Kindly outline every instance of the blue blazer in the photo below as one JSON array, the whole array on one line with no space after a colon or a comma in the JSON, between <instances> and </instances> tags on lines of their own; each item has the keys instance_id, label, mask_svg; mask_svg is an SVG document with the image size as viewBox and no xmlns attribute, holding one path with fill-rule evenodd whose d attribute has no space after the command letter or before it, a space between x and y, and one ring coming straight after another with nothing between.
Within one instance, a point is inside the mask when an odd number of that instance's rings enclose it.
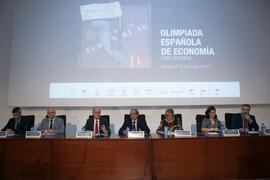
<instances>
[{"instance_id":1,"label":"blue blazer","mask_svg":"<svg viewBox=\"0 0 270 180\"><path fill-rule=\"evenodd\" d=\"M232 118L231 125L232 129L237 129L244 128L244 121L242 117L241 113L237 114L236 114L232 116ZM248 128L251 132L253 130L258 131L259 129L259 127L256 121L255 116L251 115L250 114L251 120L251 122L248 122Z\"/></svg>"}]
</instances>

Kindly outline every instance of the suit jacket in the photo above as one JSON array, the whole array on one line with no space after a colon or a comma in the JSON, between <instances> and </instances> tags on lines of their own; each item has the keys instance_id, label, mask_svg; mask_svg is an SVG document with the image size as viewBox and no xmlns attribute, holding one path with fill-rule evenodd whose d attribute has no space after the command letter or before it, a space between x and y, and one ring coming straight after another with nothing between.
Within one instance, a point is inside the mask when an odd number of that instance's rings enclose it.
<instances>
[{"instance_id":1,"label":"suit jacket","mask_svg":"<svg viewBox=\"0 0 270 180\"><path fill-rule=\"evenodd\" d=\"M137 132L140 129L145 132L146 136L147 135L150 133L150 129L148 127L145 119L144 118L140 118L140 115L137 120ZM131 117L125 119L123 124L121 128L120 128L118 133L120 134L118 135L123 135L123 131L126 130L127 127L129 127L129 129L132 129L132 120L129 118Z\"/></svg>"},{"instance_id":2,"label":"suit jacket","mask_svg":"<svg viewBox=\"0 0 270 180\"><path fill-rule=\"evenodd\" d=\"M55 119L53 121L52 128L55 132L55 134L64 134L65 132L64 122L63 119L60 118L55 116ZM43 119L41 123L37 129L37 130L42 132L42 133L49 129L49 117L48 119L47 117Z\"/></svg>"},{"instance_id":3,"label":"suit jacket","mask_svg":"<svg viewBox=\"0 0 270 180\"><path fill-rule=\"evenodd\" d=\"M24 136L27 130L28 132L29 130L29 124L28 119L22 116L21 117L20 122L17 128L17 130L15 130L15 121L17 121L13 118L9 119L8 123L6 125L2 130L2 131L6 131L6 129L12 129L12 132L13 130L15 134Z\"/></svg>"},{"instance_id":4,"label":"suit jacket","mask_svg":"<svg viewBox=\"0 0 270 180\"><path fill-rule=\"evenodd\" d=\"M101 128L102 124L103 126L104 124L107 131L108 134L112 134L111 133L109 122L106 118L104 118L101 116L99 120L99 132L103 132ZM94 129L95 121L94 123L94 119L92 116L86 121L85 130L89 131L93 131Z\"/></svg>"},{"instance_id":5,"label":"suit jacket","mask_svg":"<svg viewBox=\"0 0 270 180\"><path fill-rule=\"evenodd\" d=\"M233 129L235 129L244 128L244 124L243 119L241 113L240 114L236 114L232 116L231 127ZM248 128L250 131L255 130L255 131L259 130L259 127L256 121L255 116L251 115L250 114L251 119L250 123L248 120Z\"/></svg>"}]
</instances>

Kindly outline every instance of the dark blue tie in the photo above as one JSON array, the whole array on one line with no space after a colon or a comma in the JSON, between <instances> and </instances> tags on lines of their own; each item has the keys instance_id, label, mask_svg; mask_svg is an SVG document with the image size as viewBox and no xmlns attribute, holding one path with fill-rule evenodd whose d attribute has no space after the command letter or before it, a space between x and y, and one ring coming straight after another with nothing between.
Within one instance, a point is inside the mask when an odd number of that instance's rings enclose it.
<instances>
[{"instance_id":1,"label":"dark blue tie","mask_svg":"<svg viewBox=\"0 0 270 180\"><path fill-rule=\"evenodd\" d=\"M19 122L20 119L16 120L15 121L15 130L17 130L19 126L20 120Z\"/></svg>"},{"instance_id":2,"label":"dark blue tie","mask_svg":"<svg viewBox=\"0 0 270 180\"><path fill-rule=\"evenodd\" d=\"M132 131L136 131L135 122L134 120L132 123Z\"/></svg>"},{"instance_id":3,"label":"dark blue tie","mask_svg":"<svg viewBox=\"0 0 270 180\"><path fill-rule=\"evenodd\" d=\"M15 120L15 130L17 130L18 124L18 120Z\"/></svg>"},{"instance_id":4,"label":"dark blue tie","mask_svg":"<svg viewBox=\"0 0 270 180\"><path fill-rule=\"evenodd\" d=\"M50 128L48 129L52 129L52 119L50 119Z\"/></svg>"}]
</instances>

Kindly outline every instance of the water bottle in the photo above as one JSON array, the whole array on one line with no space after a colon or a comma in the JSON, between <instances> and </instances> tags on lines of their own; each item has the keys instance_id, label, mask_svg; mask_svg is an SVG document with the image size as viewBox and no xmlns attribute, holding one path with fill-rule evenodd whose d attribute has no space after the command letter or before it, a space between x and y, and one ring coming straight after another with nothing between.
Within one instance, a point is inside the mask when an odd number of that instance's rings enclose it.
<instances>
[{"instance_id":1,"label":"water bottle","mask_svg":"<svg viewBox=\"0 0 270 180\"><path fill-rule=\"evenodd\" d=\"M34 126L31 126L30 131L34 131Z\"/></svg>"},{"instance_id":2,"label":"water bottle","mask_svg":"<svg viewBox=\"0 0 270 180\"><path fill-rule=\"evenodd\" d=\"M167 138L168 136L168 127L166 125L164 128L164 137Z\"/></svg>"},{"instance_id":3,"label":"water bottle","mask_svg":"<svg viewBox=\"0 0 270 180\"><path fill-rule=\"evenodd\" d=\"M129 128L129 127L126 127L126 135L128 138Z\"/></svg>"},{"instance_id":4,"label":"water bottle","mask_svg":"<svg viewBox=\"0 0 270 180\"><path fill-rule=\"evenodd\" d=\"M82 129L83 133L85 130L85 126L83 126Z\"/></svg>"},{"instance_id":5,"label":"water bottle","mask_svg":"<svg viewBox=\"0 0 270 180\"><path fill-rule=\"evenodd\" d=\"M263 122L261 125L261 135L264 135L265 130L265 126Z\"/></svg>"},{"instance_id":6,"label":"water bottle","mask_svg":"<svg viewBox=\"0 0 270 180\"><path fill-rule=\"evenodd\" d=\"M220 129L220 135L223 136L224 126L225 125L221 124Z\"/></svg>"}]
</instances>

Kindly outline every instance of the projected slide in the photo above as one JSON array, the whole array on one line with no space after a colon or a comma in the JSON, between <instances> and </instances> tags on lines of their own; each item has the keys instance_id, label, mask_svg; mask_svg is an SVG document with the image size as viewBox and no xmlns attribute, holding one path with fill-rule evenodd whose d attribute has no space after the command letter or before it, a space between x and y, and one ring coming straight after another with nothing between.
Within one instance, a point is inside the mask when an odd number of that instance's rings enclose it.
<instances>
[{"instance_id":1,"label":"projected slide","mask_svg":"<svg viewBox=\"0 0 270 180\"><path fill-rule=\"evenodd\" d=\"M168 0L164 1L152 0L99 0L65 0L49 1L37 0L33 1L21 0L14 3L14 12L10 70L9 79L9 95L8 100L10 106L79 106L145 106L227 104L270 104L270 70L270 45L270 25L269 21L270 13L270 1L264 0Z\"/></svg>"}]
</instances>

